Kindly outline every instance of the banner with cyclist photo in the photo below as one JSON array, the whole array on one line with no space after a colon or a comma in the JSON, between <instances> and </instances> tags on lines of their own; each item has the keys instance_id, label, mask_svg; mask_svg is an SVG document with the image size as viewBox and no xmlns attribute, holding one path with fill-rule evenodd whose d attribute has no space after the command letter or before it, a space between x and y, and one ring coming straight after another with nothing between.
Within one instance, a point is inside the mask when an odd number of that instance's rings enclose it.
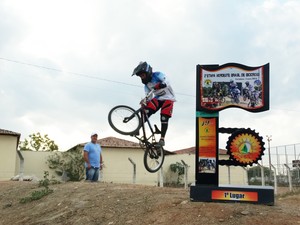
<instances>
[{"instance_id":1,"label":"banner with cyclist photo","mask_svg":"<svg viewBox=\"0 0 300 225\"><path fill-rule=\"evenodd\" d=\"M207 118L199 117L198 120L198 142L197 142L199 146L198 149L198 173L216 173L216 169L217 147L217 119L215 118Z\"/></svg>"},{"instance_id":2,"label":"banner with cyclist photo","mask_svg":"<svg viewBox=\"0 0 300 225\"><path fill-rule=\"evenodd\" d=\"M236 63L230 63L219 66L220 65L197 65L197 102L196 106L198 111L219 111L231 107L241 108L251 112L260 112L269 110L269 64L256 67L251 67Z\"/></svg>"}]
</instances>

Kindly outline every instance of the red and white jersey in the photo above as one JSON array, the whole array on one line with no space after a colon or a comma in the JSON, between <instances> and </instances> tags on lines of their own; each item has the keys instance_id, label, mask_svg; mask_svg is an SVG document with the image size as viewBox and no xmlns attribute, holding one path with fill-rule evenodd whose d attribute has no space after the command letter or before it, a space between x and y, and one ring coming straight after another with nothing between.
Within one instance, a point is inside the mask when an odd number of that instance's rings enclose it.
<instances>
[{"instance_id":1,"label":"red and white jersey","mask_svg":"<svg viewBox=\"0 0 300 225\"><path fill-rule=\"evenodd\" d=\"M152 80L145 85L145 90L146 94L150 92L158 83L161 83L166 85L166 87L159 89L155 90L153 96L154 94L153 98L155 98L159 100L167 100L176 101L175 95L173 90L169 82L164 74L160 72L156 72L152 73Z\"/></svg>"}]
</instances>

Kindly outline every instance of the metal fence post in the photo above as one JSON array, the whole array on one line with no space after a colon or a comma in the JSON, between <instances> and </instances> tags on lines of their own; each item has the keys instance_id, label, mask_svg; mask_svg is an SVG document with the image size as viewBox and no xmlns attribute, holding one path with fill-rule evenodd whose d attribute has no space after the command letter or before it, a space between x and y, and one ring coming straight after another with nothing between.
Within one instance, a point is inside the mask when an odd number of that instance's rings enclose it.
<instances>
[{"instance_id":1,"label":"metal fence post","mask_svg":"<svg viewBox=\"0 0 300 225\"><path fill-rule=\"evenodd\" d=\"M242 167L245 171L246 173L246 185L249 185L248 170L248 168Z\"/></svg>"},{"instance_id":2,"label":"metal fence post","mask_svg":"<svg viewBox=\"0 0 300 225\"><path fill-rule=\"evenodd\" d=\"M291 172L290 167L286 164L283 165L287 168L288 179L289 185L289 190L292 191L292 185Z\"/></svg>"},{"instance_id":3,"label":"metal fence post","mask_svg":"<svg viewBox=\"0 0 300 225\"><path fill-rule=\"evenodd\" d=\"M158 175L159 177L158 178L159 186L162 187L164 186L163 173L163 168L161 165L161 169L160 167Z\"/></svg>"},{"instance_id":4,"label":"metal fence post","mask_svg":"<svg viewBox=\"0 0 300 225\"><path fill-rule=\"evenodd\" d=\"M261 169L261 176L262 182L262 186L265 186L265 182L264 173L264 167L258 163L258 165ZM271 171L270 172L271 174Z\"/></svg>"},{"instance_id":5,"label":"metal fence post","mask_svg":"<svg viewBox=\"0 0 300 225\"><path fill-rule=\"evenodd\" d=\"M186 164L182 159L181 161L184 166L184 180L185 184L184 188L187 189L188 185L188 166L189 168L188 164Z\"/></svg>"},{"instance_id":6,"label":"metal fence post","mask_svg":"<svg viewBox=\"0 0 300 225\"><path fill-rule=\"evenodd\" d=\"M271 163L271 166L274 170L274 193L277 194L277 177L276 170L275 165L274 167Z\"/></svg>"},{"instance_id":7,"label":"metal fence post","mask_svg":"<svg viewBox=\"0 0 300 225\"><path fill-rule=\"evenodd\" d=\"M135 185L136 181L136 163L130 158L127 159L132 163L133 167L133 182Z\"/></svg>"},{"instance_id":8,"label":"metal fence post","mask_svg":"<svg viewBox=\"0 0 300 225\"><path fill-rule=\"evenodd\" d=\"M230 166L227 166L228 170L228 183L231 184L231 177L230 170Z\"/></svg>"}]
</instances>

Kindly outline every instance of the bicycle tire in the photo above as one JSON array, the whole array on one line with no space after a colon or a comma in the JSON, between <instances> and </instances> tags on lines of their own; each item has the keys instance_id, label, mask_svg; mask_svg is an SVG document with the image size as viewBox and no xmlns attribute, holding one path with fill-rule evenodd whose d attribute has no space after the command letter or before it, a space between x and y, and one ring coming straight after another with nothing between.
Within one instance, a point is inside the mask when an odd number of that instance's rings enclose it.
<instances>
[{"instance_id":1,"label":"bicycle tire","mask_svg":"<svg viewBox=\"0 0 300 225\"><path fill-rule=\"evenodd\" d=\"M144 165L147 171L153 173L158 171L162 166L163 165L165 156L163 147L157 144L151 144L151 145L146 147L144 155Z\"/></svg>"},{"instance_id":2,"label":"bicycle tire","mask_svg":"<svg viewBox=\"0 0 300 225\"><path fill-rule=\"evenodd\" d=\"M111 127L117 132L124 135L133 135L137 134L139 130L142 125L142 122L139 114L136 114L134 109L128 106L124 105L118 105L111 109L108 115L108 121ZM126 122L123 120L127 117L133 116L133 117L130 121Z\"/></svg>"}]
</instances>

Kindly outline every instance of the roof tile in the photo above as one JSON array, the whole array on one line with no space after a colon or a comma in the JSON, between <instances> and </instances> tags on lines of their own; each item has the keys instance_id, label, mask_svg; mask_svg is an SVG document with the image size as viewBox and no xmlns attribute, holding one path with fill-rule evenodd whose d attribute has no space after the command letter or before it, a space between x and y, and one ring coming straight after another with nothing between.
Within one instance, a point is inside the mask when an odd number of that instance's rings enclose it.
<instances>
[{"instance_id":1,"label":"roof tile","mask_svg":"<svg viewBox=\"0 0 300 225\"><path fill-rule=\"evenodd\" d=\"M3 129L0 129L0 134L5 135L9 135L16 136L20 137L21 135L22 134L11 131Z\"/></svg>"}]
</instances>

